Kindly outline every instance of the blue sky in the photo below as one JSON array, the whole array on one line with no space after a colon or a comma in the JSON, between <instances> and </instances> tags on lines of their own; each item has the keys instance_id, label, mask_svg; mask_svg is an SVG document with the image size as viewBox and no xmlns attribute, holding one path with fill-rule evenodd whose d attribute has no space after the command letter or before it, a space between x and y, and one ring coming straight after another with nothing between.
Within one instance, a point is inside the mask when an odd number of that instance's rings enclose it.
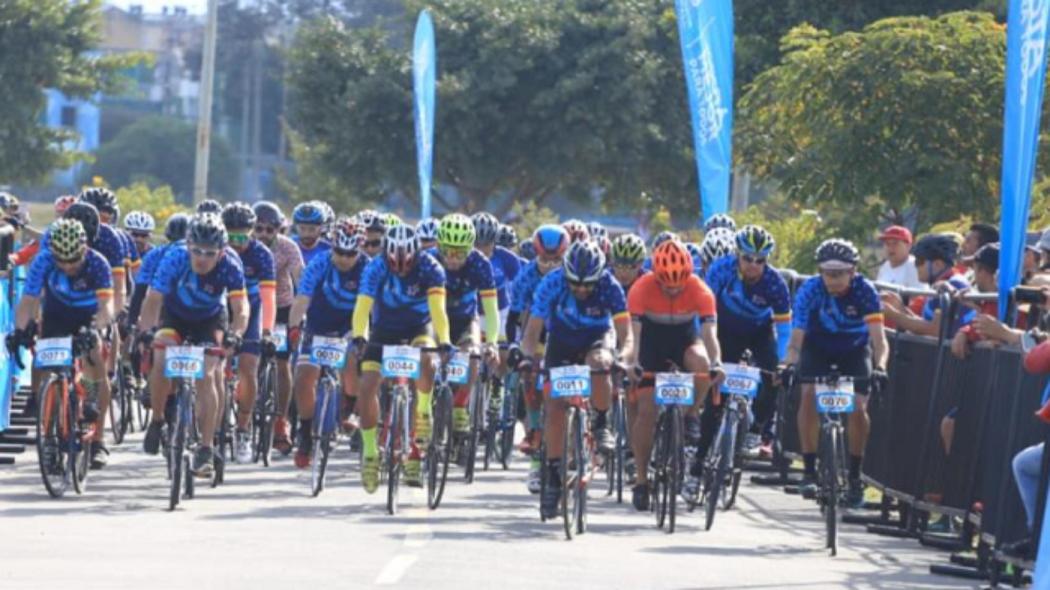
<instances>
[{"instance_id":1,"label":"blue sky","mask_svg":"<svg viewBox=\"0 0 1050 590\"><path fill-rule=\"evenodd\" d=\"M118 6L125 9L132 5L142 5L146 13L160 13L163 7L167 6L170 7L181 6L187 8L190 12L197 13L204 13L207 8L207 0L106 0L104 4L110 4Z\"/></svg>"}]
</instances>

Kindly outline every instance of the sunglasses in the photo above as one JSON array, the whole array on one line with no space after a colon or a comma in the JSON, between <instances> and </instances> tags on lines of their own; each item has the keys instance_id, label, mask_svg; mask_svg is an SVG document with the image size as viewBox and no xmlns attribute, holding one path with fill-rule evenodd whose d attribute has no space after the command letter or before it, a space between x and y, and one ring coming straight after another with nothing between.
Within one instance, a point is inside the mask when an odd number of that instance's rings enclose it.
<instances>
[{"instance_id":1,"label":"sunglasses","mask_svg":"<svg viewBox=\"0 0 1050 590\"><path fill-rule=\"evenodd\" d=\"M441 248L440 252L445 258L455 260L465 260L468 256L470 252L470 249L464 248Z\"/></svg>"},{"instance_id":2,"label":"sunglasses","mask_svg":"<svg viewBox=\"0 0 1050 590\"><path fill-rule=\"evenodd\" d=\"M140 239L149 239L151 236L151 234L147 232L131 232L130 234L133 238Z\"/></svg>"},{"instance_id":3,"label":"sunglasses","mask_svg":"<svg viewBox=\"0 0 1050 590\"><path fill-rule=\"evenodd\" d=\"M750 264L759 265L765 265L768 260L764 257L755 257L744 254L746 255L741 255L741 259L746 262Z\"/></svg>"},{"instance_id":4,"label":"sunglasses","mask_svg":"<svg viewBox=\"0 0 1050 590\"><path fill-rule=\"evenodd\" d=\"M853 271L846 269L831 269L829 270L820 270L821 275L830 279L838 279L848 275Z\"/></svg>"},{"instance_id":5,"label":"sunglasses","mask_svg":"<svg viewBox=\"0 0 1050 590\"><path fill-rule=\"evenodd\" d=\"M228 238L231 243L242 243L247 242L250 238L249 233L229 233Z\"/></svg>"},{"instance_id":6,"label":"sunglasses","mask_svg":"<svg viewBox=\"0 0 1050 590\"><path fill-rule=\"evenodd\" d=\"M635 270L641 267L641 264L627 263L622 263L614 262L613 266L616 270L627 271L631 270Z\"/></svg>"},{"instance_id":7,"label":"sunglasses","mask_svg":"<svg viewBox=\"0 0 1050 590\"><path fill-rule=\"evenodd\" d=\"M364 246L370 248L378 248L382 246L384 240L380 239L376 239L368 240L364 242Z\"/></svg>"},{"instance_id":8,"label":"sunglasses","mask_svg":"<svg viewBox=\"0 0 1050 590\"><path fill-rule=\"evenodd\" d=\"M575 281L569 280L568 282L571 288L579 290L590 290L595 287L596 283L591 282Z\"/></svg>"},{"instance_id":9,"label":"sunglasses","mask_svg":"<svg viewBox=\"0 0 1050 590\"><path fill-rule=\"evenodd\" d=\"M191 247L190 252L195 256L205 258L216 258L219 254L219 250L213 249L206 249L198 247Z\"/></svg>"},{"instance_id":10,"label":"sunglasses","mask_svg":"<svg viewBox=\"0 0 1050 590\"><path fill-rule=\"evenodd\" d=\"M256 225L254 229L255 232L261 234L274 234L278 231L275 227L264 225Z\"/></svg>"},{"instance_id":11,"label":"sunglasses","mask_svg":"<svg viewBox=\"0 0 1050 590\"><path fill-rule=\"evenodd\" d=\"M82 255L77 257L68 259L55 258L56 263L62 265L70 266L79 264L84 260L84 256Z\"/></svg>"}]
</instances>

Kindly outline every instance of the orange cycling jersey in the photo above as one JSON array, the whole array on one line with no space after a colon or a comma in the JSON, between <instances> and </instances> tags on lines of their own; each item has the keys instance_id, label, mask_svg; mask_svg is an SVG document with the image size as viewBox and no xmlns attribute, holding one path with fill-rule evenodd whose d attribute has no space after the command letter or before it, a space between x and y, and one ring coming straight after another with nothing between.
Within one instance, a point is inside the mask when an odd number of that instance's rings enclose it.
<instances>
[{"instance_id":1,"label":"orange cycling jersey","mask_svg":"<svg viewBox=\"0 0 1050 590\"><path fill-rule=\"evenodd\" d=\"M681 292L672 297L665 294L658 281L655 274L648 274L641 277L633 284L628 297L628 311L635 319L644 319L655 324L670 325L687 325L692 328L698 318L702 321L709 321L715 318L717 314L714 294L700 278L694 275L690 276Z\"/></svg>"}]
</instances>

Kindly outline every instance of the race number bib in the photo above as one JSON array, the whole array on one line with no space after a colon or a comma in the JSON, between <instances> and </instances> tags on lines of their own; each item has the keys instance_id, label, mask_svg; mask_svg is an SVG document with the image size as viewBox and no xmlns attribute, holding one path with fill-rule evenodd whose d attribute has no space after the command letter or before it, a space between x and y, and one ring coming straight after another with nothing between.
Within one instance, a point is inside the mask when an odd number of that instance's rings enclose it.
<instances>
[{"instance_id":1,"label":"race number bib","mask_svg":"<svg viewBox=\"0 0 1050 590\"><path fill-rule=\"evenodd\" d=\"M591 391L590 368L585 365L572 365L550 369L549 376L551 387L551 397L554 399L570 397L589 397Z\"/></svg>"},{"instance_id":2,"label":"race number bib","mask_svg":"<svg viewBox=\"0 0 1050 590\"><path fill-rule=\"evenodd\" d=\"M761 372L759 368L732 364L725 364L724 369L726 376L720 390L722 394L742 396L749 398L755 397L761 384Z\"/></svg>"},{"instance_id":3,"label":"race number bib","mask_svg":"<svg viewBox=\"0 0 1050 590\"><path fill-rule=\"evenodd\" d=\"M447 367L447 374L448 382L454 384L465 384L469 381L470 365L470 358L469 353L461 352L457 352L450 361Z\"/></svg>"},{"instance_id":4,"label":"race number bib","mask_svg":"<svg viewBox=\"0 0 1050 590\"><path fill-rule=\"evenodd\" d=\"M287 326L282 324L280 325L275 325L272 333L272 337L275 347L276 352L284 353L288 351L287 331Z\"/></svg>"},{"instance_id":5,"label":"race number bib","mask_svg":"<svg viewBox=\"0 0 1050 590\"><path fill-rule=\"evenodd\" d=\"M389 378L399 378L418 379L420 375L421 361L421 353L419 348L408 346L384 346L381 371L382 375Z\"/></svg>"},{"instance_id":6,"label":"race number bib","mask_svg":"<svg viewBox=\"0 0 1050 590\"><path fill-rule=\"evenodd\" d=\"M73 362L72 343L72 337L62 337L58 338L52 338L42 339L37 342L35 349L34 366L39 367L60 367L71 366Z\"/></svg>"},{"instance_id":7,"label":"race number bib","mask_svg":"<svg viewBox=\"0 0 1050 590\"><path fill-rule=\"evenodd\" d=\"M337 369L341 369L346 365L347 347L347 341L339 337L314 336L312 341L311 350L311 361L317 365Z\"/></svg>"},{"instance_id":8,"label":"race number bib","mask_svg":"<svg viewBox=\"0 0 1050 590\"><path fill-rule=\"evenodd\" d=\"M687 406L692 405L695 397L694 379L692 373L659 373L655 376L654 399L658 405L682 405Z\"/></svg>"},{"instance_id":9,"label":"race number bib","mask_svg":"<svg viewBox=\"0 0 1050 590\"><path fill-rule=\"evenodd\" d=\"M170 378L182 378L198 380L204 378L204 369L205 363L203 347L179 346L166 347L165 354L164 376Z\"/></svg>"},{"instance_id":10,"label":"race number bib","mask_svg":"<svg viewBox=\"0 0 1050 590\"><path fill-rule=\"evenodd\" d=\"M818 412L822 414L833 413L852 413L855 408L855 397L852 381L845 380L840 382L834 386L823 384L816 384L816 404Z\"/></svg>"}]
</instances>

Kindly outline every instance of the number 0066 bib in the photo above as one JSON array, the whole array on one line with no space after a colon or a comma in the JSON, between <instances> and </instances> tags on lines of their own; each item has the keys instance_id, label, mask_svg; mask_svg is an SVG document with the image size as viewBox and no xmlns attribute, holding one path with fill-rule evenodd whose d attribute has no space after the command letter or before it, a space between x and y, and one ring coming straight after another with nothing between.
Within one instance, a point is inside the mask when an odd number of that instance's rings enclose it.
<instances>
[{"instance_id":1,"label":"number 0066 bib","mask_svg":"<svg viewBox=\"0 0 1050 590\"><path fill-rule=\"evenodd\" d=\"M173 346L165 348L165 377L171 378L200 379L204 378L204 351L203 347Z\"/></svg>"}]
</instances>

